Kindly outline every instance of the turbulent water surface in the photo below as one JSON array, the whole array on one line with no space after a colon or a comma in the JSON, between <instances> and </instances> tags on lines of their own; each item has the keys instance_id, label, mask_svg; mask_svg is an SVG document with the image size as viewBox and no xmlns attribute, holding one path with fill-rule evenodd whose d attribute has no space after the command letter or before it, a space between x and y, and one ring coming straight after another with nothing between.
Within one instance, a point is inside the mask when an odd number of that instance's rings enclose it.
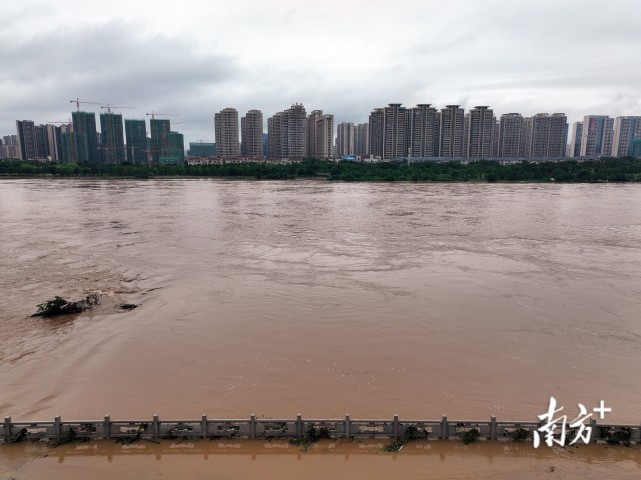
<instances>
[{"instance_id":1,"label":"turbulent water surface","mask_svg":"<svg viewBox=\"0 0 641 480\"><path fill-rule=\"evenodd\" d=\"M465 418L533 419L545 410L552 394L573 418L578 414L577 402L591 409L602 399L614 410L606 419L638 423L641 411L641 187L620 185L452 184L337 184L321 182L256 182L205 180L0 180L0 413L17 419L98 418L110 412L112 418L201 417L296 416L366 417ZM37 304L56 295L79 298L90 292L102 292L102 303L90 313L55 319L30 318ZM141 305L127 313L114 307L122 301Z\"/></svg>"}]
</instances>

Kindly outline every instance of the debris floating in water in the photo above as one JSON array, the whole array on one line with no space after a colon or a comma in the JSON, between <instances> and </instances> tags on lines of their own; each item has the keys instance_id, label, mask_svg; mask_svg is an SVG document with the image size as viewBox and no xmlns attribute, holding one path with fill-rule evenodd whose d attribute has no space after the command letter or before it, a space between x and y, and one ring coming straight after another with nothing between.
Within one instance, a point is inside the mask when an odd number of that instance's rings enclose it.
<instances>
[{"instance_id":1,"label":"debris floating in water","mask_svg":"<svg viewBox=\"0 0 641 480\"><path fill-rule=\"evenodd\" d=\"M137 304L125 303L124 304L120 304L119 303L118 308L127 310L131 310L137 308L138 305Z\"/></svg>"},{"instance_id":2,"label":"debris floating in water","mask_svg":"<svg viewBox=\"0 0 641 480\"><path fill-rule=\"evenodd\" d=\"M49 317L63 315L79 313L92 309L94 305L98 305L100 302L100 296L94 293L88 295L83 299L78 301L72 300L67 300L58 296L41 304L37 305L37 312L31 316Z\"/></svg>"}]
</instances>

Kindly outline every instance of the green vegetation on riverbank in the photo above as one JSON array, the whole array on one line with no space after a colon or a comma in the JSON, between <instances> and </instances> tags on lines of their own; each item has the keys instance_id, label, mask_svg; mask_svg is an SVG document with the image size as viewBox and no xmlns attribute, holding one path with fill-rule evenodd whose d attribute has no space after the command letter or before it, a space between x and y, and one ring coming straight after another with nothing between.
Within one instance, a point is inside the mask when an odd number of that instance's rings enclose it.
<instances>
[{"instance_id":1,"label":"green vegetation on riverbank","mask_svg":"<svg viewBox=\"0 0 641 480\"><path fill-rule=\"evenodd\" d=\"M147 166L124 163L119 165L93 163L81 164L65 164L16 161L0 161L0 177L15 176L96 177L150 178L167 176L272 179L320 178L338 181L388 181L473 182L641 182L641 159L619 158L580 162L575 161L532 163L522 163L502 165L494 161L476 161L466 164L459 162L403 162L368 163L342 161L338 163L308 159L300 163L286 164L255 163L195 166L181 165Z\"/></svg>"}]
</instances>

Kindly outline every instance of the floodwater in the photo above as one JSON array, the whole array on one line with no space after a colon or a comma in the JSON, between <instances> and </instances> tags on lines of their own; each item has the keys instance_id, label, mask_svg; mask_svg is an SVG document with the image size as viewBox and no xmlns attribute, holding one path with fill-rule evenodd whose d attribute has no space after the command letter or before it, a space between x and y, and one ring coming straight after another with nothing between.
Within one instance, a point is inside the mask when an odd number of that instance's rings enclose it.
<instances>
[{"instance_id":1,"label":"floodwater","mask_svg":"<svg viewBox=\"0 0 641 480\"><path fill-rule=\"evenodd\" d=\"M407 444L400 454L382 453L383 441L321 441L306 452L285 442L239 441L196 441L189 442L163 442L156 444L141 442L131 445L118 445L103 441L64 446L54 449L39 445L11 445L0 448L0 477L4 480L47 480L55 477L70 480L84 480L89 477L93 480L139 480L165 478L244 480L254 478L269 480L319 480L331 478L337 480L359 480L409 478L420 480L506 480L511 479L536 480L545 479L572 480L637 479L641 472L641 452L639 448L609 447L604 445L549 449L533 449L530 444L483 442L466 446L456 442L442 441L418 441Z\"/></svg>"},{"instance_id":2,"label":"floodwater","mask_svg":"<svg viewBox=\"0 0 641 480\"><path fill-rule=\"evenodd\" d=\"M639 423L641 414L641 188L637 185L478 184L371 184L197 180L4 180L0 185L0 414L23 420L51 420L56 414L68 419L111 418L198 418L205 412L211 417L310 417L399 418L437 419L445 413L452 419L535 420L554 395L571 420L579 414L578 402L591 411L602 399L613 411L602 421ZM102 304L91 312L64 319L31 318L38 304L57 295L79 298L91 292L102 292ZM117 303L139 303L134 311L118 310Z\"/></svg>"}]
</instances>

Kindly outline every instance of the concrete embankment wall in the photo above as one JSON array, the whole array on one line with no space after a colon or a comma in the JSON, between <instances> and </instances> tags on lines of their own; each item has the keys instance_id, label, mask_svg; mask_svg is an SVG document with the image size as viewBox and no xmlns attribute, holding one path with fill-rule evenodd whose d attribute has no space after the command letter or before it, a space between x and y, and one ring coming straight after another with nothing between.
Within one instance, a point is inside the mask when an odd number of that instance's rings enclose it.
<instances>
[{"instance_id":1,"label":"concrete embankment wall","mask_svg":"<svg viewBox=\"0 0 641 480\"><path fill-rule=\"evenodd\" d=\"M498 421L494 416L486 421L451 420L444 416L439 420L412 420L400 419L396 415L390 419L353 419L348 415L341 419L303 419L300 414L294 419L273 419L257 418L253 415L247 419L210 419L206 414L196 420L164 420L155 415L151 420L112 420L108 415L100 420L63 420L58 416L52 421L14 422L8 416L0 426L0 440L7 442L18 440L49 440L58 441L70 437L92 439L136 438L154 440L169 438L193 437L206 439L225 438L267 439L272 438L299 438L314 428L333 438L398 438L410 431L416 436L429 439L459 439L468 431L476 429L481 440L493 440L532 439L534 431L542 426L542 422L520 421ZM591 443L599 442L619 432L628 432L631 443L641 443L641 425L601 424L592 419L585 425L592 428ZM570 428L567 435L572 439Z\"/></svg>"}]
</instances>

